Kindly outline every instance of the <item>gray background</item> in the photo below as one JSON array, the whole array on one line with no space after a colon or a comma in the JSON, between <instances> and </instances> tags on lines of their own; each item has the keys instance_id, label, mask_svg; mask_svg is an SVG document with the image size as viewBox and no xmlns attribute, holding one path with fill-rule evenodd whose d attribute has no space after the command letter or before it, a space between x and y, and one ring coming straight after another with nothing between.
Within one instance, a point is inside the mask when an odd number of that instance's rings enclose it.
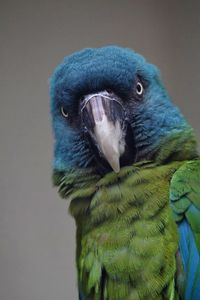
<instances>
[{"instance_id":1,"label":"gray background","mask_svg":"<svg viewBox=\"0 0 200 300\"><path fill-rule=\"evenodd\" d=\"M7 0L0 6L0 60L0 102L0 169L1 173L0 186L0 300L77 300L75 264L75 223L67 213L67 203L59 198L56 190L51 187L52 136L51 131L49 110L48 79L56 66L67 54L84 47L95 47L107 44L116 44L132 48L141 53L150 61L161 69L164 81L175 103L179 105L200 136L199 114L200 110L200 31L200 1L144 1L87 1L33 1L25 0L11 1Z\"/></svg>"}]
</instances>

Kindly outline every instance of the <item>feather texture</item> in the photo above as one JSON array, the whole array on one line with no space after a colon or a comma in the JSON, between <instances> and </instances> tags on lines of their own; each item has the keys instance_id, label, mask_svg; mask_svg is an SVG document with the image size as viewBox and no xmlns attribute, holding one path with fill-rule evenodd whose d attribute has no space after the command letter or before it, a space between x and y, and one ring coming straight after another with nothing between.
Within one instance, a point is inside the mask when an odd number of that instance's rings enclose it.
<instances>
[{"instance_id":1,"label":"feather texture","mask_svg":"<svg viewBox=\"0 0 200 300\"><path fill-rule=\"evenodd\" d=\"M185 299L188 300L192 299L195 300L199 299L200 295L200 160L187 161L174 175L171 182L170 193L170 199L174 217L178 225L180 238L179 241L179 247L185 273L185 282L183 282L185 293Z\"/></svg>"},{"instance_id":2,"label":"feather texture","mask_svg":"<svg viewBox=\"0 0 200 300\"><path fill-rule=\"evenodd\" d=\"M79 284L83 299L113 300L136 299L175 299L176 295L174 279L176 268L176 261L175 256L178 249L178 234L176 225L172 218L171 210L169 204L169 187L171 178L175 171L184 162L176 162L161 166L157 166L148 161L123 168L119 174L110 173L101 179L93 176L80 185L70 189L70 212L75 217L77 225L77 261ZM66 195L69 188L69 177L61 179L60 191L62 195Z\"/></svg>"}]
</instances>

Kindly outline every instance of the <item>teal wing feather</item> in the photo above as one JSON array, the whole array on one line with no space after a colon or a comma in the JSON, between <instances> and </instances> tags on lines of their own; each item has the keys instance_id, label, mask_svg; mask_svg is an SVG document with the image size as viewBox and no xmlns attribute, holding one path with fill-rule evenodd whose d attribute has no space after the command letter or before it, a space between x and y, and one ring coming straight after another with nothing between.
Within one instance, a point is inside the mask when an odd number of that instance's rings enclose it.
<instances>
[{"instance_id":1,"label":"teal wing feather","mask_svg":"<svg viewBox=\"0 0 200 300\"><path fill-rule=\"evenodd\" d=\"M195 300L200 299L200 160L195 160L186 162L176 171L172 178L170 188L170 201L174 218L177 223L179 231L179 251L181 256L185 275L184 289L184 299L189 300Z\"/></svg>"}]
</instances>

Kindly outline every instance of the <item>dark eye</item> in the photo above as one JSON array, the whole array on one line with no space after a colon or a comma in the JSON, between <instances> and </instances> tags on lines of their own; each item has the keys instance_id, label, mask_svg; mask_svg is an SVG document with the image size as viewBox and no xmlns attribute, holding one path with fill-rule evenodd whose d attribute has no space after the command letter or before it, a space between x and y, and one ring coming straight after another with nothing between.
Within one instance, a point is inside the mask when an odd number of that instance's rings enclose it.
<instances>
[{"instance_id":1,"label":"dark eye","mask_svg":"<svg viewBox=\"0 0 200 300\"><path fill-rule=\"evenodd\" d=\"M69 113L65 110L63 106L61 106L61 113L64 118L68 118L69 117Z\"/></svg>"},{"instance_id":2,"label":"dark eye","mask_svg":"<svg viewBox=\"0 0 200 300\"><path fill-rule=\"evenodd\" d=\"M139 80L136 85L136 93L140 96L143 94L144 88L141 82Z\"/></svg>"}]
</instances>

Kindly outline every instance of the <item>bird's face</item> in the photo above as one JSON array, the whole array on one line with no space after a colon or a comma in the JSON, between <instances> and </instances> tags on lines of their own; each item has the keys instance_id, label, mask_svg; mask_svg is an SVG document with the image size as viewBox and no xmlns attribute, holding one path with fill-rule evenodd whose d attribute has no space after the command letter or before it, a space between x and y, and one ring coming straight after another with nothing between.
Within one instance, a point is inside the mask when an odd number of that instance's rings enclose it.
<instances>
[{"instance_id":1,"label":"bird's face","mask_svg":"<svg viewBox=\"0 0 200 300\"><path fill-rule=\"evenodd\" d=\"M118 173L122 166L130 165L137 161L153 159L163 140L167 139L169 135L179 133L190 128L177 108L169 101L167 93L161 83L158 70L152 65L147 63L144 58L130 50L117 47L105 47L97 49L87 49L67 57L54 73L51 82L51 91L53 124L55 135L55 150L54 169L61 171L66 171L70 169L93 168L98 172L103 173L113 170Z\"/></svg>"}]
</instances>

